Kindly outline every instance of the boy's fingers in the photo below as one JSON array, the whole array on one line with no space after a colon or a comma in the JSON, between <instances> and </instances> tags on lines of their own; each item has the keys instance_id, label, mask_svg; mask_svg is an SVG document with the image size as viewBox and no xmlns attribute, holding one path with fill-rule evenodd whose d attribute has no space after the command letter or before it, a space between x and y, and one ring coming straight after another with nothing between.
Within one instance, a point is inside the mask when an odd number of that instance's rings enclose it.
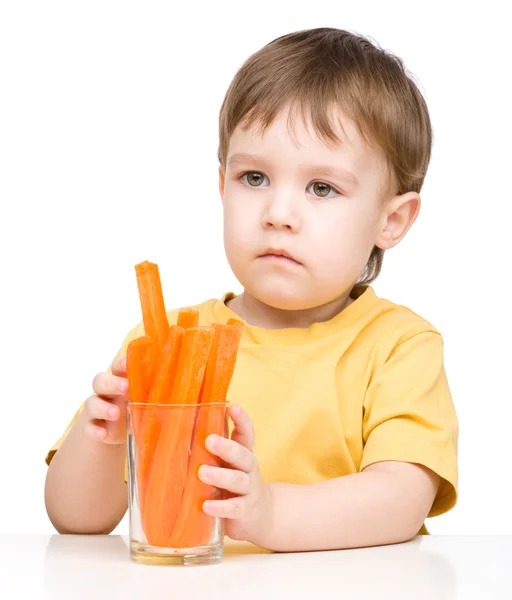
<instances>
[{"instance_id":1,"label":"boy's fingers","mask_svg":"<svg viewBox=\"0 0 512 600\"><path fill-rule=\"evenodd\" d=\"M105 427L101 426L95 421L88 421L85 426L85 433L90 437L96 440L103 440L106 438L107 434Z\"/></svg>"},{"instance_id":2,"label":"boy's fingers","mask_svg":"<svg viewBox=\"0 0 512 600\"><path fill-rule=\"evenodd\" d=\"M230 416L235 426L231 438L235 441L249 450L252 451L255 443L255 436L254 427L250 418L244 410L238 405L235 404L230 407Z\"/></svg>"},{"instance_id":3,"label":"boy's fingers","mask_svg":"<svg viewBox=\"0 0 512 600\"><path fill-rule=\"evenodd\" d=\"M100 373L95 376L93 380L93 389L96 395L100 396L113 397L126 393L128 389L128 379L114 375L107 372L105 373Z\"/></svg>"},{"instance_id":4,"label":"boy's fingers","mask_svg":"<svg viewBox=\"0 0 512 600\"><path fill-rule=\"evenodd\" d=\"M85 403L85 410L90 420L97 419L113 421L118 420L120 413L120 408L117 406L107 401L102 399L95 395L88 397Z\"/></svg>"},{"instance_id":5,"label":"boy's fingers","mask_svg":"<svg viewBox=\"0 0 512 600\"><path fill-rule=\"evenodd\" d=\"M234 494L244 495L249 493L250 487L250 478L248 474L238 470L215 467L204 465L199 470L199 477L203 482L220 489L223 489Z\"/></svg>"},{"instance_id":6,"label":"boy's fingers","mask_svg":"<svg viewBox=\"0 0 512 600\"><path fill-rule=\"evenodd\" d=\"M123 377L125 377L127 373L126 366L126 356L122 357L115 358L112 364L111 370L113 375L117 375Z\"/></svg>"},{"instance_id":7,"label":"boy's fingers","mask_svg":"<svg viewBox=\"0 0 512 600\"><path fill-rule=\"evenodd\" d=\"M207 450L218 457L233 468L240 470L246 473L251 473L258 468L258 464L255 455L247 448L232 440L227 439L217 435L213 434L208 436L205 443Z\"/></svg>"},{"instance_id":8,"label":"boy's fingers","mask_svg":"<svg viewBox=\"0 0 512 600\"><path fill-rule=\"evenodd\" d=\"M203 510L206 514L223 518L230 519L242 520L246 513L246 504L244 496L239 496L225 500L208 500L203 503Z\"/></svg>"}]
</instances>

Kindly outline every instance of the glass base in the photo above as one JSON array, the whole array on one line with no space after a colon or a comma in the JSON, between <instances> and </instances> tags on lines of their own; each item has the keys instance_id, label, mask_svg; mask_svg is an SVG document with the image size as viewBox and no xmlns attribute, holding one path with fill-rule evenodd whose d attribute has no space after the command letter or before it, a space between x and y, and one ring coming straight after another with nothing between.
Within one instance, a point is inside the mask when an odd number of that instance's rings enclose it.
<instances>
[{"instance_id":1,"label":"glass base","mask_svg":"<svg viewBox=\"0 0 512 600\"><path fill-rule=\"evenodd\" d=\"M223 559L223 544L220 543L216 545L193 548L178 549L157 547L135 542L131 542L130 548L131 560L136 563L148 565L175 566L197 566L218 564Z\"/></svg>"}]
</instances>

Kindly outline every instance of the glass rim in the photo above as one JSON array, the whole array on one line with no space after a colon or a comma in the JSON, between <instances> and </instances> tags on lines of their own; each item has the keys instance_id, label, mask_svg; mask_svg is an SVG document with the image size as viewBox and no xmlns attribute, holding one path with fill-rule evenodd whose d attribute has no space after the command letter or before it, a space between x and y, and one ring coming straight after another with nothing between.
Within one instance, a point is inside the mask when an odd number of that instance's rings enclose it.
<instances>
[{"instance_id":1,"label":"glass rim","mask_svg":"<svg viewBox=\"0 0 512 600\"><path fill-rule=\"evenodd\" d=\"M230 401L214 402L183 403L179 404L163 403L134 402L128 400L126 403L127 406L142 407L169 408L191 408L193 407L198 408L202 406L230 406Z\"/></svg>"}]
</instances>

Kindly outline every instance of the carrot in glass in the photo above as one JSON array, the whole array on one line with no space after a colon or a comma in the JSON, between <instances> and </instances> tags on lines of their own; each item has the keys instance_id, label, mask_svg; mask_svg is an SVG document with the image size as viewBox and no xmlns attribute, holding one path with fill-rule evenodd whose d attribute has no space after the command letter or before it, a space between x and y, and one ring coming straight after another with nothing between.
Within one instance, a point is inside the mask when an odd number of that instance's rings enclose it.
<instances>
[{"instance_id":1,"label":"carrot in glass","mask_svg":"<svg viewBox=\"0 0 512 600\"><path fill-rule=\"evenodd\" d=\"M149 391L151 387L156 365L157 354L155 341L150 337L145 335L135 339L130 342L127 349L127 376L129 384L129 396L131 402L140 403L147 402ZM134 429L139 430L139 418L141 413L137 412L134 416Z\"/></svg>"},{"instance_id":2,"label":"carrot in glass","mask_svg":"<svg viewBox=\"0 0 512 600\"><path fill-rule=\"evenodd\" d=\"M159 348L161 349L165 343L169 326L163 295L158 265L149 261L145 261L135 266L138 288L142 311L145 334L156 340Z\"/></svg>"},{"instance_id":3,"label":"carrot in glass","mask_svg":"<svg viewBox=\"0 0 512 600\"><path fill-rule=\"evenodd\" d=\"M190 451L192 431L194 426L195 412L193 408L170 409L161 431L150 472L147 487L144 512L145 532L148 543L157 546L164 546L169 539L176 519L186 479ZM194 327L185 330L179 363L170 401L171 404L188 405L197 403L209 353L213 340L215 330L211 327Z\"/></svg>"},{"instance_id":4,"label":"carrot in glass","mask_svg":"<svg viewBox=\"0 0 512 600\"><path fill-rule=\"evenodd\" d=\"M225 435L226 419L226 396L234 371L244 324L239 321L232 324L214 324L215 336L206 369L201 399L201 403L222 403L215 405L198 407L197 417L188 472L179 515L171 536L166 545L170 547L181 548L208 544L211 534L211 517L205 514L202 507L206 500L214 499L217 490L213 487L199 480L198 471L201 465L220 466L218 458L206 450L205 441L210 434Z\"/></svg>"},{"instance_id":5,"label":"carrot in glass","mask_svg":"<svg viewBox=\"0 0 512 600\"><path fill-rule=\"evenodd\" d=\"M197 327L199 322L199 311L195 309L191 308L184 308L179 310L177 324L186 329L192 327Z\"/></svg>"},{"instance_id":6,"label":"carrot in glass","mask_svg":"<svg viewBox=\"0 0 512 600\"><path fill-rule=\"evenodd\" d=\"M176 377L182 343L185 330L180 325L172 325L168 332L166 341L161 353L159 363L155 374L154 381L149 393L148 402L154 404L170 403L173 384Z\"/></svg>"},{"instance_id":7,"label":"carrot in glass","mask_svg":"<svg viewBox=\"0 0 512 600\"><path fill-rule=\"evenodd\" d=\"M159 360L154 377L153 383L149 391L147 399L148 408L138 410L141 418L140 433L137 440L138 448L137 475L138 484L139 504L141 508L141 514L144 515L145 494L152 461L160 433L161 427L161 414L157 408L150 408L151 405L169 403L179 361L181 347L183 339L184 328L173 324L169 329L166 342L159 356Z\"/></svg>"},{"instance_id":8,"label":"carrot in glass","mask_svg":"<svg viewBox=\"0 0 512 600\"><path fill-rule=\"evenodd\" d=\"M151 379L152 355L153 340L148 336L144 335L134 339L129 344L127 350L127 362L126 366L129 385L130 402L146 402L147 400Z\"/></svg>"},{"instance_id":9,"label":"carrot in glass","mask_svg":"<svg viewBox=\"0 0 512 600\"><path fill-rule=\"evenodd\" d=\"M226 396L233 374L235 366L243 329L243 323L239 320L237 324L226 324L214 323L213 326L215 333L213 346L209 357L205 374L202 401L207 402L222 402L226 400Z\"/></svg>"},{"instance_id":10,"label":"carrot in glass","mask_svg":"<svg viewBox=\"0 0 512 600\"><path fill-rule=\"evenodd\" d=\"M135 268L145 334L155 340L156 351L155 364L160 362L160 355L166 342L169 331L169 325L165 307L158 265L147 260L136 265ZM155 426L145 426L144 422L147 416L145 411L138 409L134 411L134 421L139 420L138 427L140 434L138 441L138 448L142 453L142 465L139 469L138 480L141 497L139 501L143 502L144 489L147 482L148 463L152 457L151 447L148 442L147 437L148 428L152 431Z\"/></svg>"},{"instance_id":11,"label":"carrot in glass","mask_svg":"<svg viewBox=\"0 0 512 600\"><path fill-rule=\"evenodd\" d=\"M230 325L235 326L241 330L241 332L243 332L244 326L244 322L238 319L232 318L231 318L227 321L227 325Z\"/></svg>"}]
</instances>

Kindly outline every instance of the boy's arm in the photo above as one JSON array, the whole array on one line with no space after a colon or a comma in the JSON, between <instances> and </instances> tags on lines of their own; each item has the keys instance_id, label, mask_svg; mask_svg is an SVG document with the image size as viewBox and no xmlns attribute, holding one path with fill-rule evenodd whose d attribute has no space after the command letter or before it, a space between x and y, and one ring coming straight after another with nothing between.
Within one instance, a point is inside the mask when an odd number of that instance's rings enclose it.
<instances>
[{"instance_id":1,"label":"boy's arm","mask_svg":"<svg viewBox=\"0 0 512 600\"><path fill-rule=\"evenodd\" d=\"M443 363L443 340L437 332L428 330L414 335L396 345L385 363L376 370L365 392L363 407L362 436L363 450L357 473L310 485L264 483L253 448L255 438L253 425L248 415L234 404L229 412L235 426L230 440L210 435L206 441L207 449L221 459L229 468L199 469L199 477L206 483L228 491L236 497L205 502L204 510L209 514L226 518L227 535L275 550L313 550L355 547L403 542L418 533L425 518L446 512L456 503L458 477L457 462L458 423Z\"/></svg>"},{"instance_id":2,"label":"boy's arm","mask_svg":"<svg viewBox=\"0 0 512 600\"><path fill-rule=\"evenodd\" d=\"M89 417L84 409L80 414L48 467L45 486L45 502L48 515L52 523L59 533L88 534L107 534L114 530L125 514L128 504L128 497L124 474L126 455L126 444L107 444L101 443L87 436L84 429Z\"/></svg>"},{"instance_id":3,"label":"boy's arm","mask_svg":"<svg viewBox=\"0 0 512 600\"><path fill-rule=\"evenodd\" d=\"M125 357L130 341L144 334L141 322L126 336L119 351L106 372L98 374L93 380L93 391L95 395L86 400L63 438L57 445L59 450L49 452L47 459L49 464L45 484L45 501L47 513L52 523L59 533L107 534L114 530L128 509L128 492L125 477L126 469L126 403L128 396L124 389L128 386ZM114 404L118 410L114 416L104 413ZM124 383L126 387L121 390L119 386Z\"/></svg>"},{"instance_id":4,"label":"boy's arm","mask_svg":"<svg viewBox=\"0 0 512 600\"><path fill-rule=\"evenodd\" d=\"M437 474L423 466L404 462L386 461L370 465L362 472L312 485L270 484L272 510L271 525L255 543L276 551L295 551L340 549L389 544L407 541L416 535L428 514L436 496L440 478Z\"/></svg>"},{"instance_id":5,"label":"boy's arm","mask_svg":"<svg viewBox=\"0 0 512 600\"><path fill-rule=\"evenodd\" d=\"M224 463L223 467L200 467L198 475L202 481L230 493L227 499L209 500L204 503L203 509L207 514L225 518L226 535L238 540L246 540L267 549L277 551L306 551L351 548L404 542L418 533L426 517L431 514L442 477L433 470L413 461L384 460L371 462L360 472L319 483L304 485L264 482L253 448L254 444L254 428L248 414L238 405L231 405L229 412L235 426L229 440L212 434L206 440L206 448ZM442 504L438 503L437 514Z\"/></svg>"}]
</instances>

